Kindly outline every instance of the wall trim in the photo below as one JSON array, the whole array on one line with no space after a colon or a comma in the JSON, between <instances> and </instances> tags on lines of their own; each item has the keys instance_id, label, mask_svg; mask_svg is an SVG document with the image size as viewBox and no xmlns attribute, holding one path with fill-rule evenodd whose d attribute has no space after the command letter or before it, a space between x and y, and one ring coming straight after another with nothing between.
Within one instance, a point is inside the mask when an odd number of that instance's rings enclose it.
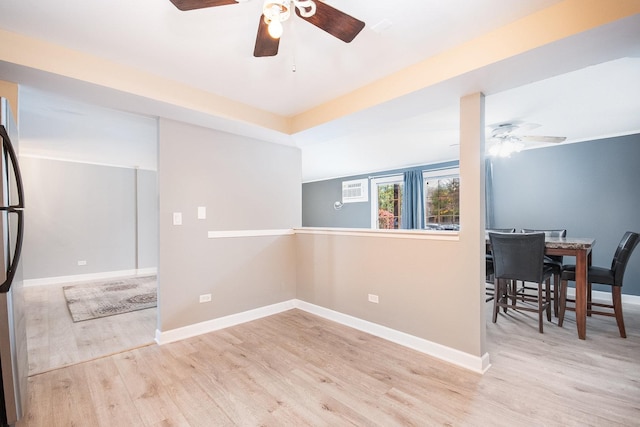
<instances>
[{"instance_id":1,"label":"wall trim","mask_svg":"<svg viewBox=\"0 0 640 427\"><path fill-rule=\"evenodd\" d=\"M411 164L405 167L395 169L391 170L387 169L377 169L369 171L370 172L356 175L347 175L329 176L321 178L315 178L307 180L303 180L302 184L312 183L331 180L346 180L364 178L375 178L384 175L399 173L400 174L407 170L414 169L419 169L421 168L426 171L436 170L440 169L441 170L452 168L459 168L459 158L452 158L447 160L437 161L433 163L423 163Z\"/></svg>"},{"instance_id":2,"label":"wall trim","mask_svg":"<svg viewBox=\"0 0 640 427\"><path fill-rule=\"evenodd\" d=\"M455 241L459 240L459 232L443 231L409 230L389 230L371 229L304 227L303 228L285 229L238 230L214 231L208 231L207 237L211 239L226 238L258 237L265 236L279 236L299 234L332 235L374 237L404 239L440 240Z\"/></svg>"},{"instance_id":3,"label":"wall trim","mask_svg":"<svg viewBox=\"0 0 640 427\"><path fill-rule=\"evenodd\" d=\"M155 342L161 345L189 338L266 317L296 308L348 327L362 331L402 346L407 347L444 361L478 373L484 374L490 367L489 353L485 353L482 357L473 356L467 353L377 324L296 299L282 302L235 314L230 315L167 331L156 330Z\"/></svg>"},{"instance_id":4,"label":"wall trim","mask_svg":"<svg viewBox=\"0 0 640 427\"><path fill-rule=\"evenodd\" d=\"M142 167L136 166L114 164L97 162L85 160L67 158L63 157L58 157L47 155L43 155L35 153L30 153L21 153L19 157L58 161L62 162L75 163L107 167L142 170L148 171L157 172L157 169L150 169Z\"/></svg>"},{"instance_id":5,"label":"wall trim","mask_svg":"<svg viewBox=\"0 0 640 427\"><path fill-rule=\"evenodd\" d=\"M84 274L64 276L51 277L31 279L22 280L25 287L48 285L54 285L66 283L70 283L101 280L119 277L138 276L157 274L157 267L152 267L150 268L124 270L105 272Z\"/></svg>"},{"instance_id":6,"label":"wall trim","mask_svg":"<svg viewBox=\"0 0 640 427\"><path fill-rule=\"evenodd\" d=\"M392 230L378 229L344 228L303 227L294 229L295 234L333 235L348 236L376 237L381 238L409 239L458 241L459 239L459 233L454 231L410 230L400 230L396 229Z\"/></svg>"},{"instance_id":7,"label":"wall trim","mask_svg":"<svg viewBox=\"0 0 640 427\"><path fill-rule=\"evenodd\" d=\"M399 331L374 323L316 305L300 300L295 300L295 307L299 309L338 323L370 334L439 359L478 373L484 374L491 367L489 354L487 353L480 357L477 357L453 348L449 347Z\"/></svg>"},{"instance_id":8,"label":"wall trim","mask_svg":"<svg viewBox=\"0 0 640 427\"><path fill-rule=\"evenodd\" d=\"M155 341L160 345L162 345L207 333L237 325L290 310L295 307L293 299L286 301L242 312L198 323L175 329L164 331L156 330Z\"/></svg>"},{"instance_id":9,"label":"wall trim","mask_svg":"<svg viewBox=\"0 0 640 427\"><path fill-rule=\"evenodd\" d=\"M211 239L216 238L227 238L250 237L273 236L294 235L294 229L264 229L262 230L240 230L218 231L208 231L207 237Z\"/></svg>"}]
</instances>

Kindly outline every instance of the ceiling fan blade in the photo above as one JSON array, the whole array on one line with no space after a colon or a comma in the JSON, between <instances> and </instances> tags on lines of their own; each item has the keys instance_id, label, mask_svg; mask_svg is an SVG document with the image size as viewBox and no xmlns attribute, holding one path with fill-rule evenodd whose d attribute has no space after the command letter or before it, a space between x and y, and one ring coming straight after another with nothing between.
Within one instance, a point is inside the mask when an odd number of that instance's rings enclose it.
<instances>
[{"instance_id":1,"label":"ceiling fan blade","mask_svg":"<svg viewBox=\"0 0 640 427\"><path fill-rule=\"evenodd\" d=\"M359 33L364 28L365 23L320 1L315 0L316 10L315 14L309 17L302 17L297 7L295 10L298 16L337 38L349 44Z\"/></svg>"},{"instance_id":2,"label":"ceiling fan blade","mask_svg":"<svg viewBox=\"0 0 640 427\"><path fill-rule=\"evenodd\" d=\"M254 57L262 57L273 56L277 55L279 46L279 39L275 39L270 36L268 32L268 25L264 22L263 15L260 15L258 30L254 50Z\"/></svg>"},{"instance_id":3,"label":"ceiling fan blade","mask_svg":"<svg viewBox=\"0 0 640 427\"><path fill-rule=\"evenodd\" d=\"M544 136L518 136L519 139L523 141L530 142L537 142L556 143L560 143L566 140L568 138L564 137Z\"/></svg>"},{"instance_id":4,"label":"ceiling fan blade","mask_svg":"<svg viewBox=\"0 0 640 427\"><path fill-rule=\"evenodd\" d=\"M517 121L504 122L487 126L491 131L491 136L496 136L510 134L514 132L530 131L541 126L540 124L532 123L527 123L522 121L516 120Z\"/></svg>"},{"instance_id":5,"label":"ceiling fan blade","mask_svg":"<svg viewBox=\"0 0 640 427\"><path fill-rule=\"evenodd\" d=\"M170 0L179 10L184 11L203 8L213 7L226 5L237 4L237 0Z\"/></svg>"}]
</instances>

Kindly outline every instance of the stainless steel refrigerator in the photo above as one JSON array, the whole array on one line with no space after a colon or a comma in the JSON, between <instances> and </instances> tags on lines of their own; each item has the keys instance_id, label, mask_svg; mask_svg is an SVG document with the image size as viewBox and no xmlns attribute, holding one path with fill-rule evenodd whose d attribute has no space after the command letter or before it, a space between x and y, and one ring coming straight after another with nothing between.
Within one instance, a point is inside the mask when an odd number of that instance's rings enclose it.
<instances>
[{"instance_id":1,"label":"stainless steel refrigerator","mask_svg":"<svg viewBox=\"0 0 640 427\"><path fill-rule=\"evenodd\" d=\"M24 225L23 210L24 206L22 181L18 164L17 152L18 135L17 126L6 98L0 98L0 312L0 426L11 426L21 418L26 401L28 366L25 306L23 290L22 270L19 262L23 238Z\"/></svg>"}]
</instances>

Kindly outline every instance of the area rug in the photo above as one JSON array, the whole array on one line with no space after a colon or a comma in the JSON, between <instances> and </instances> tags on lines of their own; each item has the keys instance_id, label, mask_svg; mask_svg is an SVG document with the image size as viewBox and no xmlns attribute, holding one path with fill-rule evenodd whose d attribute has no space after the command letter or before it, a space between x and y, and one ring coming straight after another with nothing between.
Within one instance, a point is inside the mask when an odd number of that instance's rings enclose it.
<instances>
[{"instance_id":1,"label":"area rug","mask_svg":"<svg viewBox=\"0 0 640 427\"><path fill-rule=\"evenodd\" d=\"M68 286L64 286L63 290L73 321L77 322L114 315L155 307L157 303L157 277L153 275L109 280Z\"/></svg>"}]
</instances>

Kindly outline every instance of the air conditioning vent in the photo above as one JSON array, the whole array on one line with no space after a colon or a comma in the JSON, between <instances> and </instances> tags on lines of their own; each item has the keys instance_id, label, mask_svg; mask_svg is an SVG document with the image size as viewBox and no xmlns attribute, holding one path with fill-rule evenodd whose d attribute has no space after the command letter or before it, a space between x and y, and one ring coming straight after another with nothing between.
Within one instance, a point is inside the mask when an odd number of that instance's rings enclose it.
<instances>
[{"instance_id":1,"label":"air conditioning vent","mask_svg":"<svg viewBox=\"0 0 640 427\"><path fill-rule=\"evenodd\" d=\"M342 181L342 203L367 202L368 200L368 179L364 179L347 181Z\"/></svg>"}]
</instances>

